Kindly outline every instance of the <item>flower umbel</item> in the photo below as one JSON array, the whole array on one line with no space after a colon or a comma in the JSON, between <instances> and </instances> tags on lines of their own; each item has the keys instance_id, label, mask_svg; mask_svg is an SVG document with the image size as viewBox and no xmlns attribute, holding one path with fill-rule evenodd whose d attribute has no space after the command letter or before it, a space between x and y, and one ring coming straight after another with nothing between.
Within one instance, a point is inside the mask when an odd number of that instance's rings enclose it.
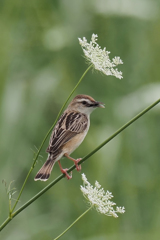
<instances>
[{"instance_id":1,"label":"flower umbel","mask_svg":"<svg viewBox=\"0 0 160 240\"><path fill-rule=\"evenodd\" d=\"M109 57L110 52L105 50L107 49L106 48L102 49L101 48L97 43L98 34L92 34L91 40L89 44L84 36L83 39L79 38L79 42L83 50L85 56L88 61L93 64L95 69L100 71L106 75L112 75L119 79L123 78L122 73L120 70L119 72L117 68L115 68L115 67L120 64L123 64L123 61L119 58L121 57L114 57L111 61Z\"/></svg>"},{"instance_id":2,"label":"flower umbel","mask_svg":"<svg viewBox=\"0 0 160 240\"><path fill-rule=\"evenodd\" d=\"M113 197L112 193L108 191L105 192L103 188L101 188L101 186L96 180L94 188L88 181L84 173L82 174L83 186L80 186L82 192L84 196L89 202L91 205L95 207L97 211L108 216L112 216L116 218L118 217L117 213L121 213L121 214L125 212L125 208L123 207L116 207L116 209L112 208L117 204L111 201L111 200Z\"/></svg>"}]
</instances>

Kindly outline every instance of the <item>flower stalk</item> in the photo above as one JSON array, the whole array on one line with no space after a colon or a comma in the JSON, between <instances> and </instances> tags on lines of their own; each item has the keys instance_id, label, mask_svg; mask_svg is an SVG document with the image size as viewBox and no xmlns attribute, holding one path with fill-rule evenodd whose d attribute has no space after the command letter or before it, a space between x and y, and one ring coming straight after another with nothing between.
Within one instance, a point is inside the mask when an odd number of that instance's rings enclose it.
<instances>
[{"instance_id":1,"label":"flower stalk","mask_svg":"<svg viewBox=\"0 0 160 240\"><path fill-rule=\"evenodd\" d=\"M94 207L92 206L90 206L87 210L78 217L70 226L63 231L60 235L53 239L56 240L63 236L72 226L76 223L88 212Z\"/></svg>"}]
</instances>

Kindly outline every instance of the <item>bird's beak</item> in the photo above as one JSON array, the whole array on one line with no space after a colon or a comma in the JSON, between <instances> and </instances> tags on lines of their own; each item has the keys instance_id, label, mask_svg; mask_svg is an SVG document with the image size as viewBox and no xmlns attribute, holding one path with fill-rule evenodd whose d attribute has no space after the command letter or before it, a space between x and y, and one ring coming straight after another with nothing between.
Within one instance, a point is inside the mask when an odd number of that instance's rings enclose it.
<instances>
[{"instance_id":1,"label":"bird's beak","mask_svg":"<svg viewBox=\"0 0 160 240\"><path fill-rule=\"evenodd\" d=\"M97 102L97 107L104 108L106 107L104 106L105 104L101 102Z\"/></svg>"}]
</instances>

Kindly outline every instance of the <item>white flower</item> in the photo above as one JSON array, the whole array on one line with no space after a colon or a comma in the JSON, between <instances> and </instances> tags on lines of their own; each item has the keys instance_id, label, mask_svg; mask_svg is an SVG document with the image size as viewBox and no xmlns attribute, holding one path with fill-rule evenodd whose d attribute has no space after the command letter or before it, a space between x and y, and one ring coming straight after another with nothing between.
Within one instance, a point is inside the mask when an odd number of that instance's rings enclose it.
<instances>
[{"instance_id":1,"label":"white flower","mask_svg":"<svg viewBox=\"0 0 160 240\"><path fill-rule=\"evenodd\" d=\"M91 40L89 44L84 36L83 39L79 38L78 39L81 46L83 50L85 56L88 61L94 65L94 68L100 71L106 75L112 75L119 79L123 78L122 76L122 72L115 69L113 68L120 64L123 64L123 61L119 58L121 57L114 57L111 62L109 56L110 52L105 50L107 49L106 48L102 49L101 48L97 43L98 34L92 34Z\"/></svg>"},{"instance_id":2,"label":"white flower","mask_svg":"<svg viewBox=\"0 0 160 240\"><path fill-rule=\"evenodd\" d=\"M102 187L101 186L97 180L95 183L95 187L98 189Z\"/></svg>"},{"instance_id":3,"label":"white flower","mask_svg":"<svg viewBox=\"0 0 160 240\"><path fill-rule=\"evenodd\" d=\"M82 179L85 184L89 183L88 182L88 181L84 173L82 175Z\"/></svg>"},{"instance_id":4,"label":"white flower","mask_svg":"<svg viewBox=\"0 0 160 240\"><path fill-rule=\"evenodd\" d=\"M123 207L118 207L116 206L116 210L112 207L116 205L116 203L112 202L111 200L113 197L112 193L108 191L105 192L103 188L101 188L101 186L96 180L94 188L88 181L84 173L82 174L83 186L80 186L80 188L84 196L89 202L91 205L95 207L97 211L108 216L118 217L117 213L121 213L121 214L125 212L125 208Z\"/></svg>"}]
</instances>

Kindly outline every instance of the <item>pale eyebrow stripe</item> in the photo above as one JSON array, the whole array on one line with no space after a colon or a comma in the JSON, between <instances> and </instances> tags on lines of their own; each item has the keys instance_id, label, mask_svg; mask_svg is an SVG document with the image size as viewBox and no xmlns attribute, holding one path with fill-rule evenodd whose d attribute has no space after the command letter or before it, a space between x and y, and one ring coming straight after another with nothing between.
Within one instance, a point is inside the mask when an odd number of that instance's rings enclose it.
<instances>
[{"instance_id":1,"label":"pale eyebrow stripe","mask_svg":"<svg viewBox=\"0 0 160 240\"><path fill-rule=\"evenodd\" d=\"M89 99L88 99L82 98L84 99L79 99L78 102L81 102L86 101L90 103L91 103L93 102Z\"/></svg>"}]
</instances>

